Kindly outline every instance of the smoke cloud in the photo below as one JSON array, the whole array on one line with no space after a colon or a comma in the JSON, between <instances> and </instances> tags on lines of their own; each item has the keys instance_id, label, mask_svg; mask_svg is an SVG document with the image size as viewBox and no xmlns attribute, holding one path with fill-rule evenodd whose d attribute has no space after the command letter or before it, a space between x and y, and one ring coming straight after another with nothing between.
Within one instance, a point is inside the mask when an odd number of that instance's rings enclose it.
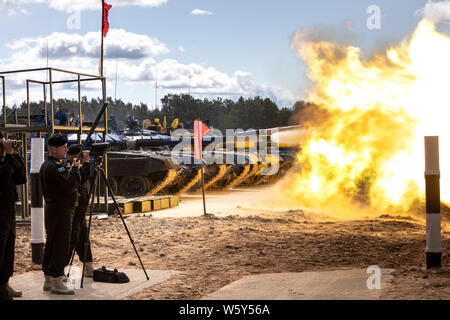
<instances>
[{"instance_id":1,"label":"smoke cloud","mask_svg":"<svg viewBox=\"0 0 450 320\"><path fill-rule=\"evenodd\" d=\"M438 23L450 23L450 1L434 2L429 0L425 6L426 7L416 10L416 15L421 16L433 22Z\"/></svg>"}]
</instances>

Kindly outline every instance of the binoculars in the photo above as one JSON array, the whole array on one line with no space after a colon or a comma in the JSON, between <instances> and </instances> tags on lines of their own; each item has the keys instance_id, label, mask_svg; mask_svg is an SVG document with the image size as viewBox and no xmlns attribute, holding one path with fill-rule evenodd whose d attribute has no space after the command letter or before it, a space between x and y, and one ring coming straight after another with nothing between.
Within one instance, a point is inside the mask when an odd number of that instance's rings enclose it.
<instances>
[{"instance_id":1,"label":"binoculars","mask_svg":"<svg viewBox=\"0 0 450 320\"><path fill-rule=\"evenodd\" d=\"M22 141L20 140L10 140L11 142L11 146L16 149L22 147Z\"/></svg>"},{"instance_id":2,"label":"binoculars","mask_svg":"<svg viewBox=\"0 0 450 320\"><path fill-rule=\"evenodd\" d=\"M22 141L20 140L9 140L11 143L12 148L17 149L21 147L22 147ZM1 147L1 143L0 145Z\"/></svg>"}]
</instances>

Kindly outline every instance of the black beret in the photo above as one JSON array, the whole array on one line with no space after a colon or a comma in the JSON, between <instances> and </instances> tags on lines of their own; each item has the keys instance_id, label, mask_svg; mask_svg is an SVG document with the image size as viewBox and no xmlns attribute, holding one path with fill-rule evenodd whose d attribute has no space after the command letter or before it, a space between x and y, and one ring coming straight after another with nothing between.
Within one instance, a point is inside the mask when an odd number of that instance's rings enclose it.
<instances>
[{"instance_id":1,"label":"black beret","mask_svg":"<svg viewBox=\"0 0 450 320\"><path fill-rule=\"evenodd\" d=\"M53 135L48 138L48 145L51 146L58 147L63 145L67 143L68 139L66 135L57 133Z\"/></svg>"},{"instance_id":2,"label":"black beret","mask_svg":"<svg viewBox=\"0 0 450 320\"><path fill-rule=\"evenodd\" d=\"M82 146L79 144L74 144L70 146L67 153L69 155L75 155L80 153L82 149Z\"/></svg>"}]
</instances>

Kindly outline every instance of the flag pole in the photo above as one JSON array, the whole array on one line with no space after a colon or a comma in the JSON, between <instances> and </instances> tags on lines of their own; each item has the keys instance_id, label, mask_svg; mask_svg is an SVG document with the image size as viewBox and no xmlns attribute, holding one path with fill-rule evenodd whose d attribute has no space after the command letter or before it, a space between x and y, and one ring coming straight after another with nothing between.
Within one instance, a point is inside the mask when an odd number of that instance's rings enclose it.
<instances>
[{"instance_id":1,"label":"flag pole","mask_svg":"<svg viewBox=\"0 0 450 320\"><path fill-rule=\"evenodd\" d=\"M103 38L104 18L104 0L101 0L102 3L101 8L102 12L101 29L101 48L100 65L100 76L104 77L103 76L103 66L104 54L103 50L104 50Z\"/></svg>"},{"instance_id":2,"label":"flag pole","mask_svg":"<svg viewBox=\"0 0 450 320\"><path fill-rule=\"evenodd\" d=\"M202 136L201 138L202 132L202 124L199 120L200 123L198 123L198 131L199 150L201 165L201 181L202 187L203 203L204 213L205 217L207 215L206 210L205 192L204 187L204 175L203 164L202 145Z\"/></svg>"}]
</instances>

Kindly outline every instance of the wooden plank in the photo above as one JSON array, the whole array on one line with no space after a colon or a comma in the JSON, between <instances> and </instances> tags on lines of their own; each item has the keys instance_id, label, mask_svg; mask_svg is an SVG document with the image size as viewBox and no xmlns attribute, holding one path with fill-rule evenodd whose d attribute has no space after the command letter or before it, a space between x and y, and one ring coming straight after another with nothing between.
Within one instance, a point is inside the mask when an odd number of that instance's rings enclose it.
<instances>
[{"instance_id":1,"label":"wooden plank","mask_svg":"<svg viewBox=\"0 0 450 320\"><path fill-rule=\"evenodd\" d=\"M28 126L25 124L8 124L8 123L4 126L7 128L24 128Z\"/></svg>"},{"instance_id":2,"label":"wooden plank","mask_svg":"<svg viewBox=\"0 0 450 320\"><path fill-rule=\"evenodd\" d=\"M76 132L75 133L79 131L79 126L67 126L55 125L54 128L55 131ZM85 126L81 128L83 132L89 132L91 129L91 127ZM95 132L101 132L105 130L104 127L96 127L95 130Z\"/></svg>"}]
</instances>

